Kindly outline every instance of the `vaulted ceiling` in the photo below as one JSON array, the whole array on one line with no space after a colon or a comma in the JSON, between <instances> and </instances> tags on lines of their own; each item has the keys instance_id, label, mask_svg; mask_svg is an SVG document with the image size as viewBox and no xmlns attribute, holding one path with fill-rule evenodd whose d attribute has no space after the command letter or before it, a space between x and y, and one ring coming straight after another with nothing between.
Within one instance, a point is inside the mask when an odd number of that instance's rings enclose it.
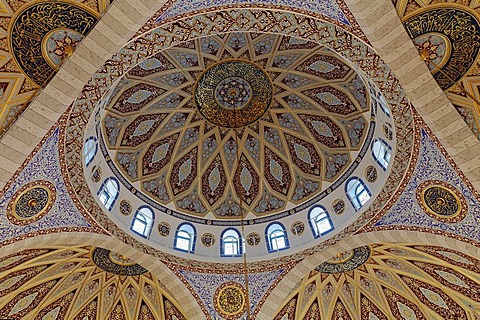
<instances>
[{"instance_id":1,"label":"vaulted ceiling","mask_svg":"<svg viewBox=\"0 0 480 320\"><path fill-rule=\"evenodd\" d=\"M480 15L478 1L388 0L364 1L341 0L221 1L12 1L0 0L0 199L0 318L45 319L283 319L476 319L480 314L480 193L480 157L478 67ZM222 232L235 227L245 239L245 258L222 255ZM271 222L280 222L289 241L286 250L270 252L265 231ZM187 221L196 229L192 253L174 249L176 229ZM145 238L132 231L137 209L151 207L155 219ZM317 235L308 214L318 205L327 211L332 231ZM345 192L350 178L361 179L369 195L359 208ZM99 199L103 182L110 177L117 179L120 191L109 209ZM389 160L380 160L373 150L375 140L385 144ZM86 165L85 140L96 141L92 161Z\"/></svg>"}]
</instances>

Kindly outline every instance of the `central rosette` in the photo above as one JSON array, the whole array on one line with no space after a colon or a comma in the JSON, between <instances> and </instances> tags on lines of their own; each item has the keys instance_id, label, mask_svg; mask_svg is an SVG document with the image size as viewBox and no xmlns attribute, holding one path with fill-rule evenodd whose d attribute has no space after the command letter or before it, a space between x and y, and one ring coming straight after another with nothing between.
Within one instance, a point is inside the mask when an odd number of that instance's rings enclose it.
<instances>
[{"instance_id":1,"label":"central rosette","mask_svg":"<svg viewBox=\"0 0 480 320\"><path fill-rule=\"evenodd\" d=\"M229 128L237 128L246 126L258 120L267 110L272 100L273 90L271 81L267 73L261 68L253 63L241 60L231 60L217 63L208 68L200 77L197 82L194 94L196 106L205 118L216 125Z\"/></svg>"}]
</instances>

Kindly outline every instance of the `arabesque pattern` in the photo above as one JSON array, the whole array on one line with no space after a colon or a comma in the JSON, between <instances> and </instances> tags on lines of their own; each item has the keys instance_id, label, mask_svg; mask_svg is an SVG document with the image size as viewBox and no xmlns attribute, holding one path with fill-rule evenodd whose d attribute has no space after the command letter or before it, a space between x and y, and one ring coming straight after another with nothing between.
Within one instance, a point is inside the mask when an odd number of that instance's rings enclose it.
<instances>
[{"instance_id":1,"label":"arabesque pattern","mask_svg":"<svg viewBox=\"0 0 480 320\"><path fill-rule=\"evenodd\" d=\"M203 216L210 211L223 218L238 218L241 210L224 210L226 204L231 206L241 200L253 212L260 215L275 213L286 208L288 203L299 204L323 190L347 168L358 152L366 135L369 116L369 92L358 74L336 54L318 45L302 40L277 35L250 33L229 33L200 39L181 44L149 58L133 68L107 96L102 130L110 155L126 178L133 182L140 181L143 191L159 203L166 205L174 198L187 200L176 201L176 208L183 212ZM313 189L299 193L295 186L303 185L306 180ZM236 107L241 118L236 119Z\"/></svg>"},{"instance_id":2,"label":"arabesque pattern","mask_svg":"<svg viewBox=\"0 0 480 320\"><path fill-rule=\"evenodd\" d=\"M94 263L91 257L93 247L72 247L51 248L24 250L0 259L0 318L29 319L80 319L84 320L109 319L135 320L142 319L149 320L153 319L180 320L186 320L178 305L162 287L157 278L144 269L144 273L140 275L119 275L107 272L98 267L95 263L109 263L118 255L110 252L111 258L104 257ZM121 257L119 264L130 262L130 266L139 266Z\"/></svg>"},{"instance_id":3,"label":"arabesque pattern","mask_svg":"<svg viewBox=\"0 0 480 320\"><path fill-rule=\"evenodd\" d=\"M367 261L358 265L352 270L339 270L335 273L322 273L315 271L305 278L297 289L293 291L274 319L342 319L475 319L480 306L480 286L478 279L479 260L465 254L441 247L422 245L378 244L371 247L371 254ZM353 250L360 255L348 257L349 261L363 258L361 247ZM332 263L338 262L338 258L333 258Z\"/></svg>"}]
</instances>

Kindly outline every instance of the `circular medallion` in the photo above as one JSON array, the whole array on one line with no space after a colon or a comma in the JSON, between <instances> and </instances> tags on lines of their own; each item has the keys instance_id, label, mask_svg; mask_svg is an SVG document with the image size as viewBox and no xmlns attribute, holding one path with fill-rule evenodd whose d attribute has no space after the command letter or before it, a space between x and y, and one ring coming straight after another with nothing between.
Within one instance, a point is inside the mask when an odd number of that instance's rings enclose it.
<instances>
[{"instance_id":1,"label":"circular medallion","mask_svg":"<svg viewBox=\"0 0 480 320\"><path fill-rule=\"evenodd\" d=\"M97 247L98 248L93 249L91 256L92 256L92 260L96 266L105 271L114 274L124 276L133 276L142 274L148 271L139 265L128 258L120 254L112 252L106 249Z\"/></svg>"},{"instance_id":2,"label":"circular medallion","mask_svg":"<svg viewBox=\"0 0 480 320\"><path fill-rule=\"evenodd\" d=\"M213 234L209 233L206 233L202 235L201 240L203 245L207 247L213 246L215 243L215 238Z\"/></svg>"},{"instance_id":3,"label":"circular medallion","mask_svg":"<svg viewBox=\"0 0 480 320\"><path fill-rule=\"evenodd\" d=\"M132 212L132 208L130 202L124 199L120 201L120 212L124 215L128 215Z\"/></svg>"},{"instance_id":4,"label":"circular medallion","mask_svg":"<svg viewBox=\"0 0 480 320\"><path fill-rule=\"evenodd\" d=\"M393 138L393 133L392 129L387 126L388 125L383 125L383 131L385 136L388 140L392 140Z\"/></svg>"},{"instance_id":5,"label":"circular medallion","mask_svg":"<svg viewBox=\"0 0 480 320\"><path fill-rule=\"evenodd\" d=\"M332 205L333 207L334 212L337 214L342 214L344 212L345 206L345 202L343 200L339 199L338 199L334 201Z\"/></svg>"},{"instance_id":6,"label":"circular medallion","mask_svg":"<svg viewBox=\"0 0 480 320\"><path fill-rule=\"evenodd\" d=\"M9 221L17 225L27 225L39 220L51 209L56 197L56 190L53 184L44 180L38 180L30 183L20 188L15 194L10 201L7 208L7 216Z\"/></svg>"},{"instance_id":7,"label":"circular medallion","mask_svg":"<svg viewBox=\"0 0 480 320\"><path fill-rule=\"evenodd\" d=\"M160 235L165 237L169 235L171 229L170 225L166 222L160 222L158 226L158 231Z\"/></svg>"},{"instance_id":8,"label":"circular medallion","mask_svg":"<svg viewBox=\"0 0 480 320\"><path fill-rule=\"evenodd\" d=\"M15 12L15 16L10 23L10 34L9 38L13 56L19 67L29 78L39 86L44 87L51 80L63 58L73 52L76 45L93 27L100 17L83 4L63 1L56 1L50 2L40 1L28 5ZM35 19L31 17L41 17L41 19Z\"/></svg>"},{"instance_id":9,"label":"circular medallion","mask_svg":"<svg viewBox=\"0 0 480 320\"><path fill-rule=\"evenodd\" d=\"M194 95L194 99L197 107L204 117L211 122L219 126L229 128L237 128L246 126L258 120L268 109L273 97L273 89L271 81L268 75L262 68L251 62L240 60L230 60L220 62L211 66L201 75L196 84Z\"/></svg>"},{"instance_id":10,"label":"circular medallion","mask_svg":"<svg viewBox=\"0 0 480 320\"><path fill-rule=\"evenodd\" d=\"M463 78L476 63L480 48L477 43L480 39L480 24L476 12L467 6L453 6L449 3L445 3L437 6L429 6L413 12L404 17L404 26L419 51L420 55L426 59L428 67L432 70L432 74L442 90L446 90ZM444 23L451 20L457 23Z\"/></svg>"},{"instance_id":11,"label":"circular medallion","mask_svg":"<svg viewBox=\"0 0 480 320\"><path fill-rule=\"evenodd\" d=\"M376 168L373 166L371 165L367 167L365 171L365 177L368 182L372 183L376 181L378 176L378 174Z\"/></svg>"},{"instance_id":12,"label":"circular medallion","mask_svg":"<svg viewBox=\"0 0 480 320\"><path fill-rule=\"evenodd\" d=\"M432 73L435 73L445 65L448 60L450 56L450 51L451 45L449 39L445 36L439 33L432 32L423 34L422 34L413 39L413 41L419 52L425 55L431 63L427 63L428 66Z\"/></svg>"},{"instance_id":13,"label":"circular medallion","mask_svg":"<svg viewBox=\"0 0 480 320\"><path fill-rule=\"evenodd\" d=\"M468 212L466 201L462 194L454 187L442 181L436 180L431 180L423 182L418 188L416 196L418 202L425 212L431 217L442 222L451 223L459 222L464 219Z\"/></svg>"},{"instance_id":14,"label":"circular medallion","mask_svg":"<svg viewBox=\"0 0 480 320\"><path fill-rule=\"evenodd\" d=\"M84 37L84 35L77 31L70 29L63 29L54 29L44 37L43 44L43 52L47 62L54 68L58 68L64 59L72 55L75 49Z\"/></svg>"},{"instance_id":15,"label":"circular medallion","mask_svg":"<svg viewBox=\"0 0 480 320\"><path fill-rule=\"evenodd\" d=\"M251 246L255 246L259 244L261 239L259 234L254 232L247 235L247 243Z\"/></svg>"},{"instance_id":16,"label":"circular medallion","mask_svg":"<svg viewBox=\"0 0 480 320\"><path fill-rule=\"evenodd\" d=\"M98 183L101 179L102 174L101 169L99 166L94 166L92 169L91 173L91 177L93 182Z\"/></svg>"},{"instance_id":17,"label":"circular medallion","mask_svg":"<svg viewBox=\"0 0 480 320\"><path fill-rule=\"evenodd\" d=\"M302 235L305 229L305 226L303 222L299 221L295 222L294 222L291 227L291 232L295 235L299 236Z\"/></svg>"},{"instance_id":18,"label":"circular medallion","mask_svg":"<svg viewBox=\"0 0 480 320\"><path fill-rule=\"evenodd\" d=\"M365 263L369 259L371 252L370 246L362 246L346 252L340 254L336 256L336 257L325 262L314 269L319 272L332 274L337 273L342 273L350 271L355 269L359 267Z\"/></svg>"},{"instance_id":19,"label":"circular medallion","mask_svg":"<svg viewBox=\"0 0 480 320\"><path fill-rule=\"evenodd\" d=\"M244 313L246 309L244 288L239 283L233 282L226 282L219 287L216 291L214 297L215 304L215 308L219 315L226 319L238 319Z\"/></svg>"}]
</instances>

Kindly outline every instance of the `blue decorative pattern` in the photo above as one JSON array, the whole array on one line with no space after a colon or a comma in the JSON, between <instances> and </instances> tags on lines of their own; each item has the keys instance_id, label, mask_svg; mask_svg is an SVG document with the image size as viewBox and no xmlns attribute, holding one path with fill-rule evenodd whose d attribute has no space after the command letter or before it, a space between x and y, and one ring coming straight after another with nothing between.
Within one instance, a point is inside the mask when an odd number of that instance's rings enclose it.
<instances>
[{"instance_id":1,"label":"blue decorative pattern","mask_svg":"<svg viewBox=\"0 0 480 320\"><path fill-rule=\"evenodd\" d=\"M200 299L204 304L206 309L213 319L218 319L218 315L215 310L214 305L214 295L217 288L224 283L232 281L240 284L244 286L245 280L245 276L242 274L215 274L195 272L183 270L179 270L179 272L198 295ZM267 291L283 273L285 269L281 269L273 271L263 272L249 274L249 289L250 309L252 314L267 293ZM239 319L246 319L245 315Z\"/></svg>"},{"instance_id":2,"label":"blue decorative pattern","mask_svg":"<svg viewBox=\"0 0 480 320\"><path fill-rule=\"evenodd\" d=\"M386 215L376 222L375 226L406 226L426 228L452 233L461 236L480 241L480 234L479 230L480 220L480 202L474 197L469 189L462 179L448 162L432 140L424 130L422 130L420 147L418 161L412 178L402 195L397 202L389 211ZM433 179L445 181L454 186L463 194L467 202L469 212L463 220L456 223L443 223L432 218L424 212L416 200L415 195L417 188L423 181Z\"/></svg>"},{"instance_id":3,"label":"blue decorative pattern","mask_svg":"<svg viewBox=\"0 0 480 320\"><path fill-rule=\"evenodd\" d=\"M3 214L0 215L0 242L31 233L57 228L65 227L70 228L74 227L93 228L86 219L79 213L69 195L61 173L58 150L59 148L59 130L57 129L45 142L43 146L35 155L7 190L0 201L0 210ZM46 180L55 185L57 191L56 200L51 209L44 217L37 221L25 226L18 226L9 222L5 214L7 205L10 200L23 185L38 180Z\"/></svg>"},{"instance_id":4,"label":"blue decorative pattern","mask_svg":"<svg viewBox=\"0 0 480 320\"><path fill-rule=\"evenodd\" d=\"M311 12L326 16L346 25L350 26L348 20L335 0L279 0L275 1L269 0L258 0L254 1L250 0L194 0L192 1L176 1L157 19L157 23L164 21L177 16L204 9L211 9L215 7L238 5L257 5L262 6L274 4L278 6L284 6Z\"/></svg>"}]
</instances>

